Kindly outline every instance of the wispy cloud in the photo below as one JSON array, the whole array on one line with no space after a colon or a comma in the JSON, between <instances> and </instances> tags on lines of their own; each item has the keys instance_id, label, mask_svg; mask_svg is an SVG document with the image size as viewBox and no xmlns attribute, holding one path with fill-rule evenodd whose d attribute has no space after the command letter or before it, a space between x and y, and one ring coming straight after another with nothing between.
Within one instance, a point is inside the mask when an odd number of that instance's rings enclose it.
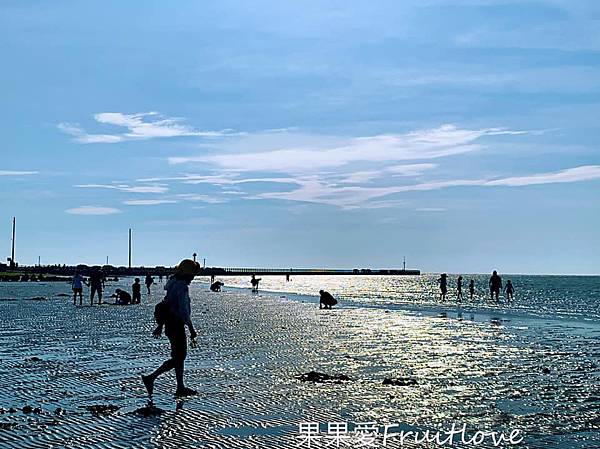
<instances>
[{"instance_id":1,"label":"wispy cloud","mask_svg":"<svg viewBox=\"0 0 600 449\"><path fill-rule=\"evenodd\" d=\"M0 176L26 176L35 175L39 173L36 171L20 171L4 170L0 170Z\"/></svg>"},{"instance_id":2,"label":"wispy cloud","mask_svg":"<svg viewBox=\"0 0 600 449\"><path fill-rule=\"evenodd\" d=\"M555 183L572 183L600 179L600 165L590 165L571 168L558 171L523 176L494 179L462 179L431 181L400 186L378 187L362 187L358 186L342 187L316 179L298 179L299 188L286 192L269 192L256 195L257 198L309 202L332 205L343 208L368 208L373 199L406 192L437 190L454 187L497 187L502 186L511 187L528 186ZM395 202L379 202L379 207L389 207L397 205Z\"/></svg>"},{"instance_id":3,"label":"wispy cloud","mask_svg":"<svg viewBox=\"0 0 600 449\"><path fill-rule=\"evenodd\" d=\"M124 200L123 204L131 206L152 206L168 204L175 204L183 202L201 202L211 204L217 204L227 202L227 199L209 195L190 193L185 193L181 194L173 195L164 198L148 199Z\"/></svg>"},{"instance_id":4,"label":"wispy cloud","mask_svg":"<svg viewBox=\"0 0 600 449\"><path fill-rule=\"evenodd\" d=\"M96 189L108 189L131 193L140 193L159 194L167 192L169 189L169 187L165 185L144 185L134 186L126 184L80 184L74 186L79 188Z\"/></svg>"},{"instance_id":5,"label":"wispy cloud","mask_svg":"<svg viewBox=\"0 0 600 449\"><path fill-rule=\"evenodd\" d=\"M488 128L476 130L461 129L451 123L436 128L410 132L403 134L389 134L349 139L337 146L284 148L274 150L245 153L231 153L186 157L169 157L169 164L180 164L196 162L209 163L226 170L243 171L284 172L296 174L313 173L317 170L334 168L357 162L390 162L407 160L430 159L476 151L482 147L475 141L485 136L522 134L526 131L514 131L501 128Z\"/></svg>"},{"instance_id":6,"label":"wispy cloud","mask_svg":"<svg viewBox=\"0 0 600 449\"><path fill-rule=\"evenodd\" d=\"M202 194L187 193L185 194L179 194L175 197L183 201L198 202L202 202L211 204L215 204L227 202L227 200L223 198L219 198L215 196L206 195Z\"/></svg>"},{"instance_id":7,"label":"wispy cloud","mask_svg":"<svg viewBox=\"0 0 600 449\"><path fill-rule=\"evenodd\" d=\"M100 143L116 143L131 140L141 140L157 138L187 137L191 136L200 137L218 137L232 134L232 130L207 131L194 128L185 124L183 118L175 118L165 117L156 112L151 112L128 114L117 112L102 112L94 115L94 119L100 124L125 129L121 132L109 133L89 133L77 124L64 122L57 125L60 130L72 136L74 141L85 144Z\"/></svg>"},{"instance_id":8,"label":"wispy cloud","mask_svg":"<svg viewBox=\"0 0 600 449\"><path fill-rule=\"evenodd\" d=\"M589 165L587 166L582 166L549 173L536 174L527 176L516 177L512 177L489 181L484 185L493 186L521 186L545 184L556 183L567 183L584 181L598 179L600 178L600 166L596 165Z\"/></svg>"},{"instance_id":9,"label":"wispy cloud","mask_svg":"<svg viewBox=\"0 0 600 449\"><path fill-rule=\"evenodd\" d=\"M96 216L117 214L123 212L119 209L111 207L97 206L86 205L82 206L65 210L65 212L69 214L80 215L91 215Z\"/></svg>"},{"instance_id":10,"label":"wispy cloud","mask_svg":"<svg viewBox=\"0 0 600 449\"><path fill-rule=\"evenodd\" d=\"M178 201L166 199L144 199L140 200L129 200L123 201L123 204L127 205L138 206L149 206L153 205L172 204L177 203Z\"/></svg>"}]
</instances>

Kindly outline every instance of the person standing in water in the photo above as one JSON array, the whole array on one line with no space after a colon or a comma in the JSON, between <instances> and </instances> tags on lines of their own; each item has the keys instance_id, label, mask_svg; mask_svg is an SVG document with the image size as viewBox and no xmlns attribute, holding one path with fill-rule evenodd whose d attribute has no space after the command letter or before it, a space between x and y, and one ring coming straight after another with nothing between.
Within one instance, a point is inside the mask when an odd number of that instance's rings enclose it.
<instances>
[{"instance_id":1,"label":"person standing in water","mask_svg":"<svg viewBox=\"0 0 600 449\"><path fill-rule=\"evenodd\" d=\"M512 283L511 280L507 280L507 282L505 288L506 297L508 301L513 301L514 287Z\"/></svg>"},{"instance_id":2,"label":"person standing in water","mask_svg":"<svg viewBox=\"0 0 600 449\"><path fill-rule=\"evenodd\" d=\"M447 289L447 274L443 272L438 280L438 281L440 288L440 300L444 300L446 299Z\"/></svg>"},{"instance_id":3,"label":"person standing in water","mask_svg":"<svg viewBox=\"0 0 600 449\"><path fill-rule=\"evenodd\" d=\"M142 380L151 399L155 380L161 375L175 368L177 386L175 395L179 397L194 395L198 392L184 385L184 364L187 354L187 343L185 327L188 326L192 347L195 347L197 334L191 320L191 306L189 294L189 285L200 271L200 264L190 259L185 259L178 264L173 275L165 285L166 295L162 303L164 314L160 319L159 323L153 333L154 338L160 338L164 327L165 334L169 340L171 348L171 358L163 363L159 368L149 375L142 375Z\"/></svg>"},{"instance_id":4,"label":"person standing in water","mask_svg":"<svg viewBox=\"0 0 600 449\"><path fill-rule=\"evenodd\" d=\"M258 293L259 287L259 283L261 280L261 278L256 278L255 274L252 274L251 278L252 292L254 293Z\"/></svg>"},{"instance_id":5,"label":"person standing in water","mask_svg":"<svg viewBox=\"0 0 600 449\"><path fill-rule=\"evenodd\" d=\"M89 276L90 296L90 305L93 305L94 301L95 294L97 293L98 297L98 304L102 304L102 294L104 283L104 276L99 268L94 268Z\"/></svg>"},{"instance_id":6,"label":"person standing in water","mask_svg":"<svg viewBox=\"0 0 600 449\"><path fill-rule=\"evenodd\" d=\"M73 302L74 305L76 305L76 301L77 295L79 295L80 303L80 305L82 305L83 299L83 284L84 280L82 276L81 276L79 272L76 272L72 280Z\"/></svg>"},{"instance_id":7,"label":"person standing in water","mask_svg":"<svg viewBox=\"0 0 600 449\"><path fill-rule=\"evenodd\" d=\"M474 297L475 288L475 284L473 279L471 279L469 284L469 288L470 300L472 301Z\"/></svg>"},{"instance_id":8,"label":"person standing in water","mask_svg":"<svg viewBox=\"0 0 600 449\"><path fill-rule=\"evenodd\" d=\"M502 281L500 276L498 275L496 270L494 270L491 277L490 278L489 282L490 294L492 300L494 299L494 295L497 302L499 301L499 293L502 288Z\"/></svg>"},{"instance_id":9,"label":"person standing in water","mask_svg":"<svg viewBox=\"0 0 600 449\"><path fill-rule=\"evenodd\" d=\"M154 278L149 274L147 274L145 278L145 284L147 288L147 292L149 296L151 293L151 287L154 283Z\"/></svg>"},{"instance_id":10,"label":"person standing in water","mask_svg":"<svg viewBox=\"0 0 600 449\"><path fill-rule=\"evenodd\" d=\"M460 275L457 280L457 300L460 301L463 299L462 287L462 283L463 279L462 275Z\"/></svg>"}]
</instances>

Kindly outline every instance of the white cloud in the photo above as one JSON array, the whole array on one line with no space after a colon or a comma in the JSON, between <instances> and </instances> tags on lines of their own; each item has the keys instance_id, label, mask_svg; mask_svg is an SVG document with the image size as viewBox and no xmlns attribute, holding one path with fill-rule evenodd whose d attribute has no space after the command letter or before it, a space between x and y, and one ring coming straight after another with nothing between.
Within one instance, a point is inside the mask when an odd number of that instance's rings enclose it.
<instances>
[{"instance_id":1,"label":"white cloud","mask_svg":"<svg viewBox=\"0 0 600 449\"><path fill-rule=\"evenodd\" d=\"M447 210L445 208L435 207L425 207L423 208L417 208L416 211L421 212L442 212Z\"/></svg>"},{"instance_id":2,"label":"white cloud","mask_svg":"<svg viewBox=\"0 0 600 449\"><path fill-rule=\"evenodd\" d=\"M435 190L453 187L492 187L505 186L512 187L547 184L552 183L570 183L600 179L600 166L591 165L571 168L553 172L514 177L495 179L461 179L425 182L400 186L378 187L339 187L316 178L308 179L296 179L300 187L294 190L286 192L270 192L258 194L255 198L288 200L326 204L348 209L357 207L368 208L373 199L406 192Z\"/></svg>"},{"instance_id":3,"label":"white cloud","mask_svg":"<svg viewBox=\"0 0 600 449\"><path fill-rule=\"evenodd\" d=\"M396 165L387 167L386 171L387 171L399 176L416 176L420 175L429 170L436 168L437 166L436 164L426 163L416 164Z\"/></svg>"},{"instance_id":4,"label":"white cloud","mask_svg":"<svg viewBox=\"0 0 600 449\"><path fill-rule=\"evenodd\" d=\"M212 196L200 194L189 193L185 194L179 194L175 197L184 201L197 202L202 202L206 203L215 204L227 202L227 200Z\"/></svg>"},{"instance_id":5,"label":"white cloud","mask_svg":"<svg viewBox=\"0 0 600 449\"><path fill-rule=\"evenodd\" d=\"M513 131L502 128L488 128L476 130L461 129L454 125L448 124L436 128L400 134L390 134L348 139L331 146L289 147L266 151L239 153L224 153L210 155L189 157L169 157L169 164L180 164L194 162L200 162L215 165L223 169L240 172L245 171L284 172L295 174L311 174L318 170L334 168L357 162L390 162L406 160L431 159L476 151L482 146L474 142L484 136L521 134L525 131ZM294 135L289 133L289 138L293 141Z\"/></svg>"},{"instance_id":6,"label":"white cloud","mask_svg":"<svg viewBox=\"0 0 600 449\"><path fill-rule=\"evenodd\" d=\"M137 206L154 205L169 204L173 204L178 202L178 201L166 199L143 199L141 200L129 200L123 201L123 204Z\"/></svg>"},{"instance_id":7,"label":"white cloud","mask_svg":"<svg viewBox=\"0 0 600 449\"><path fill-rule=\"evenodd\" d=\"M92 143L116 143L120 142L124 140L122 136L117 135L99 134L89 134L85 132L82 128L77 125L63 122L58 125L59 129L67 134L73 136L73 140L79 143L89 144Z\"/></svg>"},{"instance_id":8,"label":"white cloud","mask_svg":"<svg viewBox=\"0 0 600 449\"><path fill-rule=\"evenodd\" d=\"M36 171L18 171L4 170L0 170L0 176L24 176L35 175L39 173Z\"/></svg>"},{"instance_id":9,"label":"white cloud","mask_svg":"<svg viewBox=\"0 0 600 449\"><path fill-rule=\"evenodd\" d=\"M67 134L71 135L76 142L87 144L96 143L116 143L128 140L139 140L157 138L182 137L194 136L199 137L218 137L232 134L231 130L208 131L198 130L183 123L183 119L164 117L156 112L151 112L131 114L126 114L119 112L102 112L94 115L94 119L100 124L124 128L124 131L110 134L96 134L87 132L77 124L63 122L58 125L59 129Z\"/></svg>"},{"instance_id":10,"label":"white cloud","mask_svg":"<svg viewBox=\"0 0 600 449\"><path fill-rule=\"evenodd\" d=\"M168 186L164 185L151 185L133 186L125 184L79 184L74 187L83 188L108 189L117 190L130 193L143 193L158 194L167 192L169 190Z\"/></svg>"},{"instance_id":11,"label":"white cloud","mask_svg":"<svg viewBox=\"0 0 600 449\"><path fill-rule=\"evenodd\" d=\"M582 166L549 173L536 174L527 176L513 177L489 181L484 185L493 186L519 186L534 185L554 183L564 183L577 182L598 179L600 178L600 166L596 165L591 165L587 166Z\"/></svg>"},{"instance_id":12,"label":"white cloud","mask_svg":"<svg viewBox=\"0 0 600 449\"><path fill-rule=\"evenodd\" d=\"M65 212L69 214L80 215L92 215L96 216L103 215L109 215L121 213L121 210L116 208L99 206L95 206L85 205L87 206L82 206L74 208L68 209Z\"/></svg>"}]
</instances>

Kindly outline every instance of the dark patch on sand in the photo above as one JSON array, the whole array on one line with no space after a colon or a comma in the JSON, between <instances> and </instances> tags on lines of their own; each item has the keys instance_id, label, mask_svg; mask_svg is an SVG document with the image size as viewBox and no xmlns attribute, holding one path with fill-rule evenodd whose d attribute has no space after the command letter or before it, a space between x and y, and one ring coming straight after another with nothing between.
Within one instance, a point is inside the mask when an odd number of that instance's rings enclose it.
<instances>
[{"instance_id":1,"label":"dark patch on sand","mask_svg":"<svg viewBox=\"0 0 600 449\"><path fill-rule=\"evenodd\" d=\"M326 383L340 383L343 381L349 381L351 380L348 376L344 375L331 375L314 371L309 372L301 374L295 376L295 378L303 382Z\"/></svg>"},{"instance_id":2,"label":"dark patch on sand","mask_svg":"<svg viewBox=\"0 0 600 449\"><path fill-rule=\"evenodd\" d=\"M121 407L111 404L98 404L89 406L82 407L87 410L93 415L97 417L111 414L117 411Z\"/></svg>"},{"instance_id":3,"label":"dark patch on sand","mask_svg":"<svg viewBox=\"0 0 600 449\"><path fill-rule=\"evenodd\" d=\"M394 379L389 378L385 378L382 383L383 385L400 386L413 386L418 385L418 381L416 379L407 377L403 377Z\"/></svg>"}]
</instances>

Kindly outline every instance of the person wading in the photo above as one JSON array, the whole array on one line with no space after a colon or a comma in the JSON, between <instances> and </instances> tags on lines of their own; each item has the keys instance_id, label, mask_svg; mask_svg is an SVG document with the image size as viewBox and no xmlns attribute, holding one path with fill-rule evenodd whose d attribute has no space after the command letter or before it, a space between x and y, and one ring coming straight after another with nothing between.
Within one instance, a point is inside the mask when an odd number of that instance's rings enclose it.
<instances>
[{"instance_id":1,"label":"person wading","mask_svg":"<svg viewBox=\"0 0 600 449\"><path fill-rule=\"evenodd\" d=\"M155 379L162 374L175 368L177 387L175 395L179 397L194 395L198 392L184 385L184 363L187 353L187 344L185 326L189 329L192 347L195 347L197 334L191 320L191 307L189 293L189 285L200 270L200 265L193 260L185 259L178 264L174 274L165 286L166 296L155 308L155 318L158 324L153 333L154 338L160 338L164 325L165 335L169 338L171 349L171 358L163 363L158 369L148 376L142 375L142 380L150 397L152 397Z\"/></svg>"}]
</instances>

